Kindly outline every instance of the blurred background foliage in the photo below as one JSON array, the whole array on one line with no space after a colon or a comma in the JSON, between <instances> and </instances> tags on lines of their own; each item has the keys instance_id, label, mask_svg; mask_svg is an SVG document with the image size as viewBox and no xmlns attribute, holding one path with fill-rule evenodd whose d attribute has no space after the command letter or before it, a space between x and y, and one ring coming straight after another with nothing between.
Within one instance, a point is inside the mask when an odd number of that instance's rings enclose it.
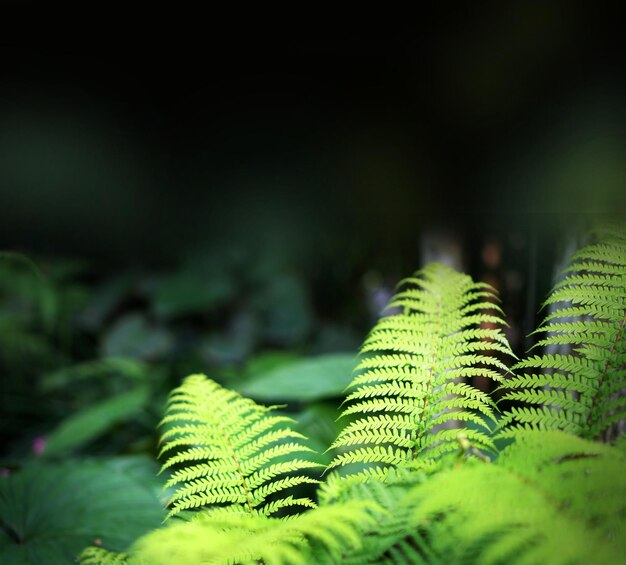
<instances>
[{"instance_id":1,"label":"blurred background foliage","mask_svg":"<svg viewBox=\"0 0 626 565\"><path fill-rule=\"evenodd\" d=\"M184 40L149 32L138 48L134 29L113 39L91 30L32 28L40 43L6 35L0 57L0 463L0 550L20 540L24 553L10 555L12 564L39 554L40 533L54 524L55 499L42 499L26 478L55 476L71 463L64 483L78 505L76 486L94 473L117 473L159 493L159 482L147 462L157 454L157 425L167 393L188 373L201 372L263 403L282 404L327 463L325 450L337 434L336 409L349 379L359 344L384 307L396 282L431 260L445 261L495 286L501 293L512 345L519 355L527 348L541 302L567 253L578 243L581 231L597 219L623 220L626 201L626 113L622 32L618 10L591 4L554 1L423 9L418 20L371 33L338 26L327 33L276 33L243 27L236 33L213 34L186 19ZM26 507L45 521L30 531L15 523L15 502L6 494L19 492ZM50 550L61 563L79 545L100 537L97 526ZM150 508L136 520L135 536L161 521ZM124 538L113 528L108 549L124 549Z\"/></svg>"}]
</instances>

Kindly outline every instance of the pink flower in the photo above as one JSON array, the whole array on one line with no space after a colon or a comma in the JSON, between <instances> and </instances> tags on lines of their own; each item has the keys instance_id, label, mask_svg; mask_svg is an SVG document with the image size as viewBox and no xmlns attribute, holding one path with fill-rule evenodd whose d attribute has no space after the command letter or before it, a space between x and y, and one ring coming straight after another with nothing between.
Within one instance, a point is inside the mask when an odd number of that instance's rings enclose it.
<instances>
[{"instance_id":1,"label":"pink flower","mask_svg":"<svg viewBox=\"0 0 626 565\"><path fill-rule=\"evenodd\" d=\"M33 453L37 456L41 456L44 452L46 448L46 439L42 436L37 436L32 443L32 449Z\"/></svg>"}]
</instances>

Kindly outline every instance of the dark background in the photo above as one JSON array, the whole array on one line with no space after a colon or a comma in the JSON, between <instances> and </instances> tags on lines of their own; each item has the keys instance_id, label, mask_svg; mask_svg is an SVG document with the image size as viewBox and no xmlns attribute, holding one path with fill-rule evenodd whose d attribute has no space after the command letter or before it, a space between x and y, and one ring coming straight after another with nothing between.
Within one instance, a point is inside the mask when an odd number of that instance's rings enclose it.
<instances>
[{"instance_id":1,"label":"dark background","mask_svg":"<svg viewBox=\"0 0 626 565\"><path fill-rule=\"evenodd\" d=\"M37 254L81 256L105 271L136 264L175 265L185 249L203 242L291 247L294 255L317 253L322 248L338 261L348 249L358 247L374 266L395 271L413 270L419 261L419 234L436 226L456 231L470 251L480 238L516 231L526 241L530 225L567 229L592 216L624 210L624 56L621 48L622 20L617 9L595 4L544 2L421 9L416 19L401 18L387 29L364 29L356 25L319 26L262 28L185 14L167 27L148 22L121 31L96 14L81 17L90 24L53 27L23 28L7 19L0 66L0 247Z\"/></svg>"}]
</instances>

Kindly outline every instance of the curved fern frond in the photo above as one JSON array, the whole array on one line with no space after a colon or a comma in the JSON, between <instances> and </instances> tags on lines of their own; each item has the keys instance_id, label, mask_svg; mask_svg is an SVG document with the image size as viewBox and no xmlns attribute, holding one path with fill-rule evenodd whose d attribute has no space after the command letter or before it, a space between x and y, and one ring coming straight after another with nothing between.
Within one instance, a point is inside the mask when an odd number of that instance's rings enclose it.
<instances>
[{"instance_id":1,"label":"curved fern frond","mask_svg":"<svg viewBox=\"0 0 626 565\"><path fill-rule=\"evenodd\" d=\"M586 246L573 255L564 277L554 288L545 303L552 309L536 332L544 336L534 347L546 347L546 353L529 357L512 368L519 374L504 385L508 391L502 399L521 402L523 406L512 408L501 421L501 427L508 427L502 435L514 435L518 429L560 429L587 438L597 438L617 422L626 419L626 346L625 334L626 312L626 232L614 229L604 233L606 237L597 243Z\"/></svg>"},{"instance_id":2,"label":"curved fern frond","mask_svg":"<svg viewBox=\"0 0 626 565\"><path fill-rule=\"evenodd\" d=\"M336 563L341 554L351 547L361 547L359 532L372 521L371 512L377 508L370 502L349 501L345 503L318 508L293 517L280 519L250 514L227 514L209 511L199 513L189 522L175 521L168 526L154 531L139 539L131 549L132 557L128 563L149 563L153 565L209 563L221 564L242 563L260 563L306 565L310 563Z\"/></svg>"},{"instance_id":3,"label":"curved fern frond","mask_svg":"<svg viewBox=\"0 0 626 565\"><path fill-rule=\"evenodd\" d=\"M476 376L483 376L495 381L502 381L501 373L508 369L499 357L513 355L502 329L503 322L493 289L484 283L475 283L469 276L461 274L442 264L431 264L400 284L402 289L390 301L389 308L401 308L403 312L380 319L361 348L361 360L357 367L343 416L355 414L361 417L347 425L330 448L340 450L328 468L351 465L393 466L418 456L437 457L457 449L455 428L467 421L477 424L466 433L478 448L489 450L494 448L485 419L494 419L494 404L488 396L461 380Z\"/></svg>"},{"instance_id":4,"label":"curved fern frond","mask_svg":"<svg viewBox=\"0 0 626 565\"><path fill-rule=\"evenodd\" d=\"M292 419L272 413L272 408L259 405L233 391L224 388L203 375L193 375L186 378L181 386L173 391L168 402L167 412L161 423L168 428L162 435L163 446L160 455L167 455L162 471L178 465L184 465L172 474L165 487L177 487L169 502L171 508L168 518L184 510L214 505L228 505L229 511L255 514L270 515L287 506L314 507L314 503L307 497L296 498L284 495L284 491L306 483L318 483L302 472L320 465L293 455L313 451L300 441L305 437L286 426Z\"/></svg>"},{"instance_id":5,"label":"curved fern frond","mask_svg":"<svg viewBox=\"0 0 626 565\"><path fill-rule=\"evenodd\" d=\"M503 450L495 463L466 464L437 474L412 489L404 503L413 510L413 523L420 524L429 532L430 550L446 557L446 563L464 562L470 556L469 562L485 564L496 563L528 564L541 563L562 564L621 563L626 552L626 460L618 449L558 431L523 431L518 434L514 443Z\"/></svg>"}]
</instances>

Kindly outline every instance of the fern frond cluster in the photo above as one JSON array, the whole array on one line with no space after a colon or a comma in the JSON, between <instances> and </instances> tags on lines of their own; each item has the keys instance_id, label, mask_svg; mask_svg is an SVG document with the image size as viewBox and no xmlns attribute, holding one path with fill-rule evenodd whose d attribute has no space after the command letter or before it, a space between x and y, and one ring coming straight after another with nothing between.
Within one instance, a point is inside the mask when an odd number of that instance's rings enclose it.
<instances>
[{"instance_id":1,"label":"fern frond cluster","mask_svg":"<svg viewBox=\"0 0 626 565\"><path fill-rule=\"evenodd\" d=\"M593 440L626 415L626 347L623 340L626 304L626 238L619 229L604 233L600 241L579 251L546 302L552 309L538 331L543 337L536 346L566 348L530 357L514 366L517 373L504 377L512 353L502 329L504 324L493 289L443 265L431 264L404 281L388 307L399 312L380 319L364 343L342 415L351 419L330 448L338 451L318 492L319 506L296 492L316 481L307 474L316 464L307 460L303 437L289 427L290 420L198 374L187 378L171 395L163 422L163 471L172 472L166 487L173 489L168 517L195 509L140 538L123 554L111 554L99 548L88 548L80 558L84 565L125 563L129 565L187 563L347 564L390 563L458 564L619 563L626 553L626 435L613 447ZM498 411L492 399L466 381L479 375L500 383L513 407L500 418L499 433L514 440L498 454L489 422ZM278 518L275 514L292 505L303 509L302 513ZM482 450L494 452L491 463Z\"/></svg>"},{"instance_id":2,"label":"fern frond cluster","mask_svg":"<svg viewBox=\"0 0 626 565\"><path fill-rule=\"evenodd\" d=\"M413 522L429 530L430 550L446 558L446 563L509 563L522 564L620 563L626 553L626 529L623 522L626 509L626 460L617 449L557 431L525 431L518 434L516 441L502 452L495 463L478 462L439 473L410 492L406 503L413 507Z\"/></svg>"},{"instance_id":3,"label":"fern frond cluster","mask_svg":"<svg viewBox=\"0 0 626 565\"><path fill-rule=\"evenodd\" d=\"M463 381L469 377L482 376L499 382L507 368L499 356L513 356L502 330L503 322L494 291L486 284L473 282L471 278L441 264L431 264L401 283L402 289L391 300L389 308L400 308L403 312L380 319L361 348L362 359L357 366L343 416L358 415L357 419L346 426L331 447L341 451L331 463L330 468L355 464L359 465L394 466L423 454L433 458L457 449L454 440L457 426L470 421L478 426L466 431L474 443L482 449L493 449L489 426L484 419L494 419L494 405L489 396Z\"/></svg>"},{"instance_id":4,"label":"fern frond cluster","mask_svg":"<svg viewBox=\"0 0 626 565\"><path fill-rule=\"evenodd\" d=\"M312 452L301 440L305 437L285 425L292 421L287 417L273 414L272 410L221 386L203 375L193 375L186 378L182 385L173 391L169 400L166 415L160 423L168 429L161 435L163 445L160 456L167 455L162 471L181 465L171 476L165 485L176 489L169 502L171 508L168 518L184 510L214 505L226 506L228 511L254 514L271 515L288 506L315 507L314 503L307 497L283 496L284 491L305 483L318 483L302 472L319 465L293 454Z\"/></svg>"},{"instance_id":5,"label":"fern frond cluster","mask_svg":"<svg viewBox=\"0 0 626 565\"><path fill-rule=\"evenodd\" d=\"M515 433L516 427L535 429L559 429L587 438L598 437L615 423L626 418L626 341L625 337L626 311L626 233L622 230L611 230L597 243L586 246L573 256L563 278L554 288L545 303L553 308L536 332L544 336L535 347L558 346L566 350L562 353L547 353L531 356L517 364L513 369L517 373L516 377L507 381L506 386L509 390L503 399L524 403L521 407L513 407L502 421L502 426L512 425L506 433Z\"/></svg>"}]
</instances>

